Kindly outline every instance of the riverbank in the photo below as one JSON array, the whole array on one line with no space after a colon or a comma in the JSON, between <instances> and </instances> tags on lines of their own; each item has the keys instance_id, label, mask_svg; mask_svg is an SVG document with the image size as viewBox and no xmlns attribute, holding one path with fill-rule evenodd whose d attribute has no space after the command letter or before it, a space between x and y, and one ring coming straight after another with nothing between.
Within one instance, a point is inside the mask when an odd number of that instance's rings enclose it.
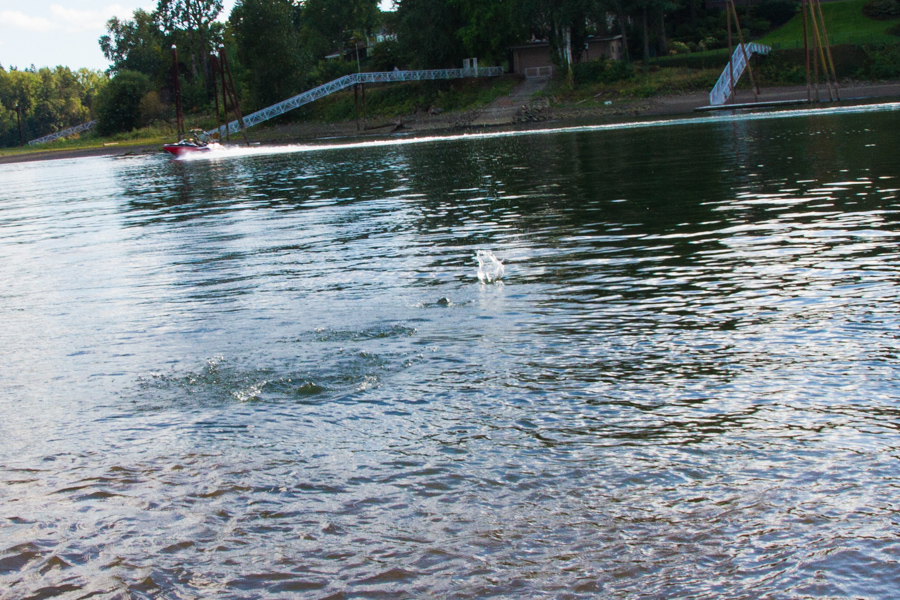
<instances>
[{"instance_id":1,"label":"riverbank","mask_svg":"<svg viewBox=\"0 0 900 600\"><path fill-rule=\"evenodd\" d=\"M332 123L298 122L272 126L263 126L248 130L248 142L258 144L282 144L319 142L339 138L450 134L478 131L499 131L551 126L557 124L601 124L633 119L650 119L658 117L690 114L708 105L708 95L705 91L643 98L602 96L577 103L560 103L544 93L531 93L523 98L522 89L526 82L488 106L473 110L439 113L432 111L422 111L393 118L373 118ZM0 164L96 156L128 157L161 152L160 143L134 141L83 148L63 148L18 149L0 153ZM854 82L843 84L840 90L841 103L850 104L880 100L887 101L900 100L900 82ZM807 98L806 85L762 88L758 97L749 89L737 90L735 104L785 102L805 103ZM828 90L820 85L819 98L828 100ZM832 105L814 102L813 106Z\"/></svg>"}]
</instances>

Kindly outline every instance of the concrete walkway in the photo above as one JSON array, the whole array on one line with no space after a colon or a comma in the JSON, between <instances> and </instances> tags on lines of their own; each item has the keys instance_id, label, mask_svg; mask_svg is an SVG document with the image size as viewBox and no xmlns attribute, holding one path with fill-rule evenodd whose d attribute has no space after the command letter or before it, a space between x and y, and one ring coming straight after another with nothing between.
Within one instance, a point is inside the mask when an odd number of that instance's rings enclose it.
<instances>
[{"instance_id":1,"label":"concrete walkway","mask_svg":"<svg viewBox=\"0 0 900 600\"><path fill-rule=\"evenodd\" d=\"M497 98L485 108L480 110L471 122L471 126L486 126L507 125L516 121L522 114L531 109L535 109L535 103L549 105L549 103L534 99L534 95L544 90L549 82L550 78L533 78L525 80L515 87L509 95Z\"/></svg>"}]
</instances>

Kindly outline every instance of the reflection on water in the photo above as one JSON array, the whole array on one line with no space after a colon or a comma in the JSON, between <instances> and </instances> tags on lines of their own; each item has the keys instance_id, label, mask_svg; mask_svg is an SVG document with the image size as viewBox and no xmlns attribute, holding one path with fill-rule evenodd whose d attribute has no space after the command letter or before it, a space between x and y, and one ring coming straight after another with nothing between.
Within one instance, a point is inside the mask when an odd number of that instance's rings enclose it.
<instances>
[{"instance_id":1,"label":"reflection on water","mask_svg":"<svg viewBox=\"0 0 900 600\"><path fill-rule=\"evenodd\" d=\"M257 149L197 162L158 157L57 161L0 167L0 440L0 588L11 598L677 597L892 597L900 586L896 510L900 377L897 120L893 105L844 112L704 119L655 125L312 148ZM503 285L481 285L476 254L489 248L504 265Z\"/></svg>"}]
</instances>

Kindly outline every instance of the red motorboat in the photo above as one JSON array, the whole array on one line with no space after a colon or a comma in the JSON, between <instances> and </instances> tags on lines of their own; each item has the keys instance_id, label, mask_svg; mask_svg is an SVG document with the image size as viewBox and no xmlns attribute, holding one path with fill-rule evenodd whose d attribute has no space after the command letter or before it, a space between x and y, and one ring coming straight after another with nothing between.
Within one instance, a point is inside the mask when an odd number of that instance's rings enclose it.
<instances>
[{"instance_id":1,"label":"red motorboat","mask_svg":"<svg viewBox=\"0 0 900 600\"><path fill-rule=\"evenodd\" d=\"M225 149L220 143L219 133L215 133L212 137L201 129L193 129L190 133L195 136L187 139L183 138L185 130L181 102L181 95L179 81L179 70L176 46L172 45L172 52L173 62L172 69L174 82L175 94L177 132L180 140L176 143L162 145L162 149L176 157L180 157L192 154ZM224 87L226 69L230 81L231 77L230 69L227 69L227 61L224 51L224 46L220 46L220 57L221 63L216 62L223 81L223 97L228 97ZM237 98L233 91L233 80L231 84L232 96L232 107L242 128L244 124L240 111ZM214 93L216 100L216 113L217 123L219 118L218 99L218 94L215 88L215 78L213 78ZM227 114L227 101L225 109ZM221 126L216 130L221 130Z\"/></svg>"},{"instance_id":2,"label":"red motorboat","mask_svg":"<svg viewBox=\"0 0 900 600\"><path fill-rule=\"evenodd\" d=\"M182 139L176 143L163 145L162 149L177 157L183 156L189 154L207 152L214 150L218 150L224 148L213 138L212 140L202 129L195 129L191 131L193 137Z\"/></svg>"},{"instance_id":3,"label":"red motorboat","mask_svg":"<svg viewBox=\"0 0 900 600\"><path fill-rule=\"evenodd\" d=\"M196 152L208 152L212 150L212 146L218 146L218 144L208 144L192 142L186 140L182 140L176 144L165 144L162 149L176 156L183 156L186 154L192 154Z\"/></svg>"}]
</instances>

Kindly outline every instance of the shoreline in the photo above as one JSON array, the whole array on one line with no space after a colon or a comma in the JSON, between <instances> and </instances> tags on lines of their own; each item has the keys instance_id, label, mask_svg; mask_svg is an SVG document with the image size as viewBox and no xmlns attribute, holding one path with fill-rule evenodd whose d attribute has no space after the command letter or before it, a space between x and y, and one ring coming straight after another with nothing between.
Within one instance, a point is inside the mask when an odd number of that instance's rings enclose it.
<instances>
[{"instance_id":1,"label":"shoreline","mask_svg":"<svg viewBox=\"0 0 900 600\"><path fill-rule=\"evenodd\" d=\"M523 105L510 107L508 102L500 109L492 105L478 109L434 115L424 111L392 118L381 117L332 123L298 122L267 127L263 126L248 131L248 139L253 144L272 144L279 145L339 139L370 139L439 134L446 135L542 128L553 125L592 125L622 122L635 119L646 120L667 116L692 114L708 105L708 92L691 92L652 97L645 99L613 97L608 105L600 102L552 105L545 97L533 98ZM55 149L41 149L0 156L0 164L93 157L123 157L162 153L159 143L127 142L87 148ZM852 82L840 87L841 105L863 104L873 101L900 100L900 82ZM785 86L760 89L759 103L794 104L807 104L807 86ZM756 102L753 90L741 89L736 91L733 110L777 110L776 106L745 106ZM836 103L815 101L807 106L832 106ZM827 97L827 90L820 89L820 97Z\"/></svg>"}]
</instances>

